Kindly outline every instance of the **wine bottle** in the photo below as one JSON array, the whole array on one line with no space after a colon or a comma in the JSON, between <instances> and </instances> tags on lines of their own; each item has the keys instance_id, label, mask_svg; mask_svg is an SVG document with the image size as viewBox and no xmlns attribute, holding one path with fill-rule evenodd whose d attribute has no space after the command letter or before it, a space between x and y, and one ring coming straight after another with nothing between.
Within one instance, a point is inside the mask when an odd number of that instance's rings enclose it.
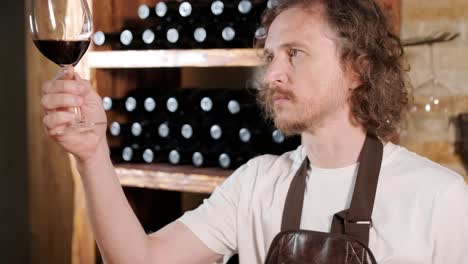
<instances>
[{"instance_id":1,"label":"wine bottle","mask_svg":"<svg viewBox=\"0 0 468 264\"><path fill-rule=\"evenodd\" d=\"M125 47L128 46L123 44L126 43L130 44L132 40L133 36L130 31L123 31L118 33L114 32L110 33L105 33L101 31L96 31L93 35L92 40L95 46L101 47L102 46L109 46L113 49L118 49L127 48Z\"/></svg>"},{"instance_id":2,"label":"wine bottle","mask_svg":"<svg viewBox=\"0 0 468 264\"><path fill-rule=\"evenodd\" d=\"M238 7L234 2L235 1L228 1L216 0L211 3L210 8L211 14L215 17L210 17L208 18L213 19L216 24L223 21L228 20L232 20L236 18L239 14Z\"/></svg>"},{"instance_id":3,"label":"wine bottle","mask_svg":"<svg viewBox=\"0 0 468 264\"><path fill-rule=\"evenodd\" d=\"M164 47L167 49L177 49L181 47L180 43L181 35L181 26L176 24L167 27L165 35L165 42Z\"/></svg>"},{"instance_id":4,"label":"wine bottle","mask_svg":"<svg viewBox=\"0 0 468 264\"><path fill-rule=\"evenodd\" d=\"M149 164L154 162L155 158L155 154L152 148L147 148L143 151L142 156L142 158L144 162Z\"/></svg>"},{"instance_id":5,"label":"wine bottle","mask_svg":"<svg viewBox=\"0 0 468 264\"><path fill-rule=\"evenodd\" d=\"M187 1L185 1L181 3L178 10L180 18L187 18L191 16L193 11L193 7L191 3Z\"/></svg>"},{"instance_id":6,"label":"wine bottle","mask_svg":"<svg viewBox=\"0 0 468 264\"><path fill-rule=\"evenodd\" d=\"M129 49L132 44L134 37L133 32L127 29L124 29L120 34L120 42L122 45L121 47L124 49Z\"/></svg>"},{"instance_id":7,"label":"wine bottle","mask_svg":"<svg viewBox=\"0 0 468 264\"><path fill-rule=\"evenodd\" d=\"M119 39L119 35L115 33L105 33L101 31L96 31L93 35L92 40L94 45L99 46L103 46L108 43L117 42Z\"/></svg>"},{"instance_id":8,"label":"wine bottle","mask_svg":"<svg viewBox=\"0 0 468 264\"><path fill-rule=\"evenodd\" d=\"M155 11L156 15L160 18L165 18L167 22L168 18L171 22L172 20L172 19L178 15L179 3L175 2L168 2L162 1L155 5Z\"/></svg>"},{"instance_id":9,"label":"wine bottle","mask_svg":"<svg viewBox=\"0 0 468 264\"><path fill-rule=\"evenodd\" d=\"M143 120L141 121L135 121L130 123L128 128L126 128L129 133L125 138L127 142L132 142L144 145L150 143L155 144L159 144L163 145L168 143L171 139L171 131L177 131L169 121L153 120Z\"/></svg>"},{"instance_id":10,"label":"wine bottle","mask_svg":"<svg viewBox=\"0 0 468 264\"><path fill-rule=\"evenodd\" d=\"M155 112L157 107L158 107L158 104L155 97L150 96L146 98L145 97L144 104L144 111L147 113L151 113Z\"/></svg>"},{"instance_id":11,"label":"wine bottle","mask_svg":"<svg viewBox=\"0 0 468 264\"><path fill-rule=\"evenodd\" d=\"M209 132L210 138L209 136L210 141L219 141L223 135L223 130L219 124L213 124L215 125L211 125L210 128Z\"/></svg>"},{"instance_id":12,"label":"wine bottle","mask_svg":"<svg viewBox=\"0 0 468 264\"><path fill-rule=\"evenodd\" d=\"M168 148L163 145L159 144L154 144L156 145L151 145L145 148L144 152L143 150L142 158L144 162L149 164L152 163L164 163L168 162L168 153L167 149Z\"/></svg>"},{"instance_id":13,"label":"wine bottle","mask_svg":"<svg viewBox=\"0 0 468 264\"><path fill-rule=\"evenodd\" d=\"M110 124L108 132L111 137L129 137L131 134L131 128L130 126L126 124L122 124L116 121L115 121Z\"/></svg>"},{"instance_id":14,"label":"wine bottle","mask_svg":"<svg viewBox=\"0 0 468 264\"><path fill-rule=\"evenodd\" d=\"M280 0L268 0L267 3L267 7L268 9L272 9L276 7L277 5L278 7L279 1Z\"/></svg>"},{"instance_id":15,"label":"wine bottle","mask_svg":"<svg viewBox=\"0 0 468 264\"><path fill-rule=\"evenodd\" d=\"M151 47L155 39L155 36L151 36L150 32L138 30L126 29L119 33L105 33L101 31L97 31L93 36L93 43L97 46L101 46L110 45L114 49L122 49L126 50L131 49L146 49Z\"/></svg>"},{"instance_id":16,"label":"wine bottle","mask_svg":"<svg viewBox=\"0 0 468 264\"><path fill-rule=\"evenodd\" d=\"M257 24L256 29L255 27L254 37L254 41L256 42L265 40L265 39L267 36L267 32L266 28L262 26Z\"/></svg>"},{"instance_id":17,"label":"wine bottle","mask_svg":"<svg viewBox=\"0 0 468 264\"><path fill-rule=\"evenodd\" d=\"M241 123L239 131L239 135L240 146L247 149L251 156L256 156L256 155L269 153L272 145L270 137L265 136L266 127L263 122L258 122L255 124L246 122L242 124Z\"/></svg>"},{"instance_id":18,"label":"wine bottle","mask_svg":"<svg viewBox=\"0 0 468 264\"><path fill-rule=\"evenodd\" d=\"M188 124L190 123L186 123L182 125L180 129L180 137L182 145L190 144L192 142L194 133L192 125Z\"/></svg>"},{"instance_id":19,"label":"wine bottle","mask_svg":"<svg viewBox=\"0 0 468 264\"><path fill-rule=\"evenodd\" d=\"M149 112L155 111L156 105L156 100L160 107L162 106L162 96L155 96L159 94L152 89L148 89L138 88L129 91L125 96L121 98L117 98L103 97L102 102L104 110L107 111L116 110L128 113L134 118L138 118L143 117ZM153 106L151 100L146 100L151 97L154 102Z\"/></svg>"},{"instance_id":20,"label":"wine bottle","mask_svg":"<svg viewBox=\"0 0 468 264\"><path fill-rule=\"evenodd\" d=\"M162 122L158 125L157 132L158 137L162 140L168 141L171 135L171 130L168 121L163 121L165 122Z\"/></svg>"},{"instance_id":21,"label":"wine bottle","mask_svg":"<svg viewBox=\"0 0 468 264\"><path fill-rule=\"evenodd\" d=\"M272 154L281 154L288 151L293 150L299 146L301 141L299 136L295 136L287 138L279 129L272 128L272 130L270 130L271 134L271 144L272 144L269 152Z\"/></svg>"},{"instance_id":22,"label":"wine bottle","mask_svg":"<svg viewBox=\"0 0 468 264\"><path fill-rule=\"evenodd\" d=\"M181 146L188 146L198 143L202 142L208 144L215 144L220 142L224 132L219 124L210 124L208 120L203 121L196 118L192 118L194 122L183 122L179 125L176 126L177 131L181 131L177 138Z\"/></svg>"},{"instance_id":23,"label":"wine bottle","mask_svg":"<svg viewBox=\"0 0 468 264\"><path fill-rule=\"evenodd\" d=\"M238 6L239 16L237 16L239 22L240 21L249 21L253 20L253 15L255 11L254 12L254 7L251 1L247 0L241 0L240 2L239 0Z\"/></svg>"},{"instance_id":24,"label":"wine bottle","mask_svg":"<svg viewBox=\"0 0 468 264\"><path fill-rule=\"evenodd\" d=\"M237 119L235 120L244 119L258 119L261 111L259 107L257 106L255 96L250 94L247 90L231 89L226 89L216 94L213 98L213 104L212 111L213 115L219 118L229 118L230 120Z\"/></svg>"},{"instance_id":25,"label":"wine bottle","mask_svg":"<svg viewBox=\"0 0 468 264\"><path fill-rule=\"evenodd\" d=\"M175 165L185 165L192 164L192 162L193 148L188 148L174 147L173 149L169 151L168 158L170 164Z\"/></svg>"},{"instance_id":26,"label":"wine bottle","mask_svg":"<svg viewBox=\"0 0 468 264\"><path fill-rule=\"evenodd\" d=\"M141 4L138 8L137 14L140 19L143 20L150 18L152 15L151 10L149 6L145 4Z\"/></svg>"},{"instance_id":27,"label":"wine bottle","mask_svg":"<svg viewBox=\"0 0 468 264\"><path fill-rule=\"evenodd\" d=\"M182 2L159 2L155 7L155 12L157 16L165 21L170 23L175 22L182 24L189 23L193 22L192 14L194 13L194 9L198 9L198 6L194 6L192 2L184 1Z\"/></svg>"},{"instance_id":28,"label":"wine bottle","mask_svg":"<svg viewBox=\"0 0 468 264\"><path fill-rule=\"evenodd\" d=\"M179 111L179 100L177 96L168 96L164 98L166 99L165 109L165 112L167 116L172 117L177 117L183 114Z\"/></svg>"},{"instance_id":29,"label":"wine bottle","mask_svg":"<svg viewBox=\"0 0 468 264\"><path fill-rule=\"evenodd\" d=\"M221 39L218 45L224 48L251 48L253 40L253 34L249 28L245 26L245 24L239 22L231 21L231 22L228 21L221 23L221 28L219 31L221 35Z\"/></svg>"},{"instance_id":30,"label":"wine bottle","mask_svg":"<svg viewBox=\"0 0 468 264\"><path fill-rule=\"evenodd\" d=\"M143 114L142 114L145 118L160 119L167 119L172 117L176 117L180 116L180 106L178 98L176 95L171 96L169 95L157 95L159 96L152 95L144 98L143 103Z\"/></svg>"},{"instance_id":31,"label":"wine bottle","mask_svg":"<svg viewBox=\"0 0 468 264\"><path fill-rule=\"evenodd\" d=\"M232 24L234 23L229 23L225 22L220 30L221 36L221 38L218 45L218 48L239 48L237 41L238 39L238 34L236 30L236 27ZM237 38L236 36L237 33Z\"/></svg>"},{"instance_id":32,"label":"wine bottle","mask_svg":"<svg viewBox=\"0 0 468 264\"><path fill-rule=\"evenodd\" d=\"M124 146L122 149L121 155L122 159L123 162L130 163L141 163L142 161L142 155L143 149L140 145L136 144L130 144L132 145Z\"/></svg>"},{"instance_id":33,"label":"wine bottle","mask_svg":"<svg viewBox=\"0 0 468 264\"><path fill-rule=\"evenodd\" d=\"M134 112L137 106L137 101L134 96L129 96L125 98L117 98L103 97L102 101L103 109L106 111L117 110L127 112Z\"/></svg>"},{"instance_id":34,"label":"wine bottle","mask_svg":"<svg viewBox=\"0 0 468 264\"><path fill-rule=\"evenodd\" d=\"M181 101L179 105L179 109L184 113L192 113L197 116L201 118L210 118L208 113L212 111L213 105L213 98L220 92L213 89L186 88L188 89L181 89L178 95Z\"/></svg>"},{"instance_id":35,"label":"wine bottle","mask_svg":"<svg viewBox=\"0 0 468 264\"><path fill-rule=\"evenodd\" d=\"M198 16L194 16L193 21L178 27L179 37L178 48L185 49L206 49L217 48L218 43L220 42L218 33L220 29L216 26L215 22L208 20L207 17Z\"/></svg>"},{"instance_id":36,"label":"wine bottle","mask_svg":"<svg viewBox=\"0 0 468 264\"><path fill-rule=\"evenodd\" d=\"M156 27L141 29L125 30L121 36L126 40L125 44L122 40L122 42L124 45L121 49L137 50L148 49L157 49L162 47L164 43L162 36L161 27ZM131 33L131 38L130 36Z\"/></svg>"},{"instance_id":37,"label":"wine bottle","mask_svg":"<svg viewBox=\"0 0 468 264\"><path fill-rule=\"evenodd\" d=\"M218 165L218 161L217 163L218 156L214 153L206 150L198 149L200 150L195 150L192 154L192 165L196 167L217 167Z\"/></svg>"},{"instance_id":38,"label":"wine bottle","mask_svg":"<svg viewBox=\"0 0 468 264\"><path fill-rule=\"evenodd\" d=\"M224 12L224 8L225 6L223 1L219 0L215 0L211 2L210 9L212 17L211 16L207 16L211 19L215 19L215 22L219 22L219 19L216 18L219 18Z\"/></svg>"},{"instance_id":39,"label":"wine bottle","mask_svg":"<svg viewBox=\"0 0 468 264\"><path fill-rule=\"evenodd\" d=\"M254 1L248 0L241 0L238 5L238 9L240 14L240 16L238 16L239 21L250 22L257 23L261 21L261 17L263 12L267 9L268 3L269 2L266 2L254 3Z\"/></svg>"},{"instance_id":40,"label":"wine bottle","mask_svg":"<svg viewBox=\"0 0 468 264\"><path fill-rule=\"evenodd\" d=\"M192 29L192 36L193 38L191 42L190 48L195 49L201 49L205 48L206 49L214 47L214 43L210 42L211 38L207 37L210 36L207 34L211 34L213 33L207 31L208 27L202 24L198 24L193 26Z\"/></svg>"},{"instance_id":41,"label":"wine bottle","mask_svg":"<svg viewBox=\"0 0 468 264\"><path fill-rule=\"evenodd\" d=\"M135 38L130 45L127 46L128 49L136 50L159 49L164 48L164 43L163 33L161 27L157 25L157 27L146 28L142 30L134 31Z\"/></svg>"},{"instance_id":42,"label":"wine bottle","mask_svg":"<svg viewBox=\"0 0 468 264\"><path fill-rule=\"evenodd\" d=\"M219 167L223 168L224 169L236 169L247 161L248 159L245 154L240 152L231 150L229 149L225 149L218 157L218 161Z\"/></svg>"}]
</instances>

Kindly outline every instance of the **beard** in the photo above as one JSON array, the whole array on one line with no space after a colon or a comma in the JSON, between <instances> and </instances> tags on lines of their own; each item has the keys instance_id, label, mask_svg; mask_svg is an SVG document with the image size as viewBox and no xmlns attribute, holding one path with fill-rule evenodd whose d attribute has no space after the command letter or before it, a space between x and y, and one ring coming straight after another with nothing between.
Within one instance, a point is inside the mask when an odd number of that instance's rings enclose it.
<instances>
[{"instance_id":1,"label":"beard","mask_svg":"<svg viewBox=\"0 0 468 264\"><path fill-rule=\"evenodd\" d=\"M257 100L262 108L264 117L268 120L272 120L276 128L277 128L286 136L298 135L306 131L312 133L321 127L327 117L340 108L345 100L343 95L333 91L319 100L308 99L300 100L293 92L279 88L272 89L270 88L261 88L257 94ZM287 106L277 105L273 104L273 96L280 95L287 97L290 101Z\"/></svg>"}]
</instances>

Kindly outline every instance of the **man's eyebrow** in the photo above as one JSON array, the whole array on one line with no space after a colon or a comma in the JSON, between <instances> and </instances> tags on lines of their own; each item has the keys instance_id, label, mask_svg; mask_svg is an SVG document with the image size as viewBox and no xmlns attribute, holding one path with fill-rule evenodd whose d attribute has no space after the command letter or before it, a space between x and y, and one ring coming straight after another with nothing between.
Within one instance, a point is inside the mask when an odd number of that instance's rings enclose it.
<instances>
[{"instance_id":1,"label":"man's eyebrow","mask_svg":"<svg viewBox=\"0 0 468 264\"><path fill-rule=\"evenodd\" d=\"M294 47L303 48L307 48L308 46L307 44L301 41L292 41L290 42L284 43L279 47L284 48L290 48Z\"/></svg>"},{"instance_id":2,"label":"man's eyebrow","mask_svg":"<svg viewBox=\"0 0 468 264\"><path fill-rule=\"evenodd\" d=\"M308 47L309 46L305 43L300 41L292 41L290 42L284 43L280 45L281 50L282 49L299 48L307 49ZM264 48L263 50L263 54L264 56L273 54L273 51L267 48Z\"/></svg>"},{"instance_id":3,"label":"man's eyebrow","mask_svg":"<svg viewBox=\"0 0 468 264\"><path fill-rule=\"evenodd\" d=\"M270 49L264 48L263 51L263 56L265 56L273 54L273 53Z\"/></svg>"}]
</instances>

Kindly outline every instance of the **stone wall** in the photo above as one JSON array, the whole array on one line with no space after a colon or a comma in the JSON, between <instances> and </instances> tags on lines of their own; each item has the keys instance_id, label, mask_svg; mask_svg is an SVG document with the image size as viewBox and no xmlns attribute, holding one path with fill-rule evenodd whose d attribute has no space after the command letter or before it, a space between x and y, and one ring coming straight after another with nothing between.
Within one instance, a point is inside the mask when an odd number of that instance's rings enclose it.
<instances>
[{"instance_id":1,"label":"stone wall","mask_svg":"<svg viewBox=\"0 0 468 264\"><path fill-rule=\"evenodd\" d=\"M460 37L450 42L434 44L433 48L434 56L434 62L437 79L450 89L446 92L449 99L449 105L453 110L452 117L461 112L468 112L468 0L449 0L445 1L435 0L402 0L402 21L401 34L402 38L426 34L440 30L448 30L460 32ZM460 157L455 152L454 144L455 140L455 130L453 121L444 134L439 131L441 125L435 121L431 121L429 126L433 126L433 130L415 131L411 129L411 122L407 128L407 135L403 137L401 143L410 149L460 173L468 180L467 172ZM415 90L431 77L430 65L429 46L406 47L407 58L411 66L410 77ZM414 114L408 120L414 121ZM431 140L417 140L426 137Z\"/></svg>"}]
</instances>

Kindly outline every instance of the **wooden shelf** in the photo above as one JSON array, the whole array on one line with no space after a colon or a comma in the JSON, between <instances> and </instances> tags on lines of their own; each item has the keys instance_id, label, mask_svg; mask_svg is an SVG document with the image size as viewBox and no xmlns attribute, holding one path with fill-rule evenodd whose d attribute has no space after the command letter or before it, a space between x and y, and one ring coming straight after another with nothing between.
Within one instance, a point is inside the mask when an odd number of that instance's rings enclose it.
<instances>
[{"instance_id":1,"label":"wooden shelf","mask_svg":"<svg viewBox=\"0 0 468 264\"><path fill-rule=\"evenodd\" d=\"M197 168L190 166L174 166L167 164L150 165L136 164L123 164L114 167L122 185L129 187L136 187L168 190L184 192L210 193L228 177L232 172L232 171L213 168Z\"/></svg>"},{"instance_id":2,"label":"wooden shelf","mask_svg":"<svg viewBox=\"0 0 468 264\"><path fill-rule=\"evenodd\" d=\"M147 68L170 67L254 67L260 65L260 49L193 49L191 50L139 50L117 51L91 51L87 53L88 61L89 68Z\"/></svg>"}]
</instances>

